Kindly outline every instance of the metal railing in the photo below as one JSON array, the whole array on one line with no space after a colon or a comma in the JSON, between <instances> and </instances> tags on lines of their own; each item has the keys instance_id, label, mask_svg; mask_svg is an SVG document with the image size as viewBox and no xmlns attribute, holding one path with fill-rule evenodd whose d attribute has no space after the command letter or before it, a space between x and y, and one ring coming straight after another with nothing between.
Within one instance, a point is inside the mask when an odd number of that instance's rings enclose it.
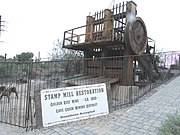
<instances>
[{"instance_id":1,"label":"metal railing","mask_svg":"<svg viewBox=\"0 0 180 135\"><path fill-rule=\"evenodd\" d=\"M95 84L102 83L106 83L111 85L111 94L107 96L110 101L113 109L117 109L122 107L126 105L130 105L132 104L149 91L150 91L152 87L172 78L173 77L179 75L180 71L179 56L179 52L165 52L167 53L156 54L154 62L158 67L157 76L153 76L154 72L152 64L152 61L149 62L151 55L142 55L120 56L108 57L92 58L88 58L61 60L50 60L48 61L23 63L17 62L0 62L0 82L1 86L6 86L7 90L11 87L16 87L17 97L15 92L11 93L8 100L7 96L3 96L0 102L0 122L26 128L30 127L32 128L37 125L41 118L40 90L74 86L81 85ZM124 61L122 60L128 57L133 57L133 78L129 78L134 81L131 85L124 85L125 82L123 81L124 77L124 72L128 72L124 67ZM144 66L148 64L152 66ZM127 81L130 81L128 79L124 79ZM142 58L144 61L140 61ZM3 91L1 91L1 96ZM171 60L168 58L172 58Z\"/></svg>"},{"instance_id":2,"label":"metal railing","mask_svg":"<svg viewBox=\"0 0 180 135\"><path fill-rule=\"evenodd\" d=\"M30 109L29 107L30 103L30 82L32 77L33 77L31 72L30 71L31 62L24 63L14 62L0 62L0 122L17 126L27 128L29 124L31 107Z\"/></svg>"},{"instance_id":3,"label":"metal railing","mask_svg":"<svg viewBox=\"0 0 180 135\"><path fill-rule=\"evenodd\" d=\"M64 32L63 47L68 47L68 45L77 45L87 43L85 44L92 43L96 43L104 41L115 41L124 43L124 34L126 23L126 3L124 2L122 3L120 3L113 6L112 9L107 9L111 12L112 16L107 18L105 16L105 9L104 11L94 12L96 13L92 16L91 21L86 23L87 24L73 29L68 30ZM104 25L108 23L108 27Z\"/></svg>"}]
</instances>

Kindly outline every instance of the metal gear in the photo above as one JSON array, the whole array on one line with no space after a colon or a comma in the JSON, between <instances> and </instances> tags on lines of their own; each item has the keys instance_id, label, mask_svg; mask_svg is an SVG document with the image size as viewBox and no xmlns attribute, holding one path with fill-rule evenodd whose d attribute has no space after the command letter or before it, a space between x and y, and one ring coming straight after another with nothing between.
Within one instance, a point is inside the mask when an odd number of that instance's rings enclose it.
<instances>
[{"instance_id":1,"label":"metal gear","mask_svg":"<svg viewBox=\"0 0 180 135\"><path fill-rule=\"evenodd\" d=\"M147 46L148 39L147 36L147 32L145 24L141 18L139 17L137 17L131 21L127 22L126 28L125 31L125 42L128 49L131 50L130 53L136 54L138 55L143 54Z\"/></svg>"}]
</instances>

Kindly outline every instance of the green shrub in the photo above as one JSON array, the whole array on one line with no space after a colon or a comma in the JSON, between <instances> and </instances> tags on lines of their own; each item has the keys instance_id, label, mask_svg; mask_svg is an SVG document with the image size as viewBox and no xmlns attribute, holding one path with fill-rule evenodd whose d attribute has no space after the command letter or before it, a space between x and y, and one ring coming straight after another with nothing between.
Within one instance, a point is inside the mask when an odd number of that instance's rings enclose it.
<instances>
[{"instance_id":1,"label":"green shrub","mask_svg":"<svg viewBox=\"0 0 180 135\"><path fill-rule=\"evenodd\" d=\"M162 135L180 135L180 114L176 113L176 114L168 116L168 117L169 118L164 121L159 129L159 133L157 134Z\"/></svg>"}]
</instances>

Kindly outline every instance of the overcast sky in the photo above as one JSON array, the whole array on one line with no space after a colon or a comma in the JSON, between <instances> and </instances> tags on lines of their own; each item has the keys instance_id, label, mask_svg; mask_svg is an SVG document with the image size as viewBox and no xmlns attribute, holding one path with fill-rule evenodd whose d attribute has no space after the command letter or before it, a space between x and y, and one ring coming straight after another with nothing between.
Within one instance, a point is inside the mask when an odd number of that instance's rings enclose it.
<instances>
[{"instance_id":1,"label":"overcast sky","mask_svg":"<svg viewBox=\"0 0 180 135\"><path fill-rule=\"evenodd\" d=\"M0 40L4 40L4 43L0 43L0 55L4 55L4 53L7 53L7 57L12 57L23 52L33 52L36 57L40 50L42 58L48 57L48 52L50 53L53 47L53 41L57 39L62 40L64 31L73 28L80 26L85 25L86 17L89 13L94 14L94 12L108 8L112 0L0 0L0 13L2 16L2 20L7 22L6 27L7 25L6 32L2 32ZM165 1L149 0L133 0L137 5L138 16L142 18L145 23L147 28L148 36L156 40L156 48L160 50L162 49L165 51L176 51L180 50L179 39L180 21L178 13L180 13L180 9L178 0ZM119 4L123 0L115 0L115 3Z\"/></svg>"}]
</instances>

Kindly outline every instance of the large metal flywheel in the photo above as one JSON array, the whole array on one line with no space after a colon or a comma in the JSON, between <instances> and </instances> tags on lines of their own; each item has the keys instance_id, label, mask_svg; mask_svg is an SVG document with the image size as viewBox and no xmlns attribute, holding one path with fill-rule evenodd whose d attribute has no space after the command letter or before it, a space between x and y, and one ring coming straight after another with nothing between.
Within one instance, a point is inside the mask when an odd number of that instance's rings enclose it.
<instances>
[{"instance_id":1,"label":"large metal flywheel","mask_svg":"<svg viewBox=\"0 0 180 135\"><path fill-rule=\"evenodd\" d=\"M131 51L129 52L135 54L139 55L143 53L144 53L145 49L146 49L148 40L147 37L147 32L145 24L141 18L139 17L137 17L131 21L128 22L126 26L125 35L125 39L126 47Z\"/></svg>"}]
</instances>

